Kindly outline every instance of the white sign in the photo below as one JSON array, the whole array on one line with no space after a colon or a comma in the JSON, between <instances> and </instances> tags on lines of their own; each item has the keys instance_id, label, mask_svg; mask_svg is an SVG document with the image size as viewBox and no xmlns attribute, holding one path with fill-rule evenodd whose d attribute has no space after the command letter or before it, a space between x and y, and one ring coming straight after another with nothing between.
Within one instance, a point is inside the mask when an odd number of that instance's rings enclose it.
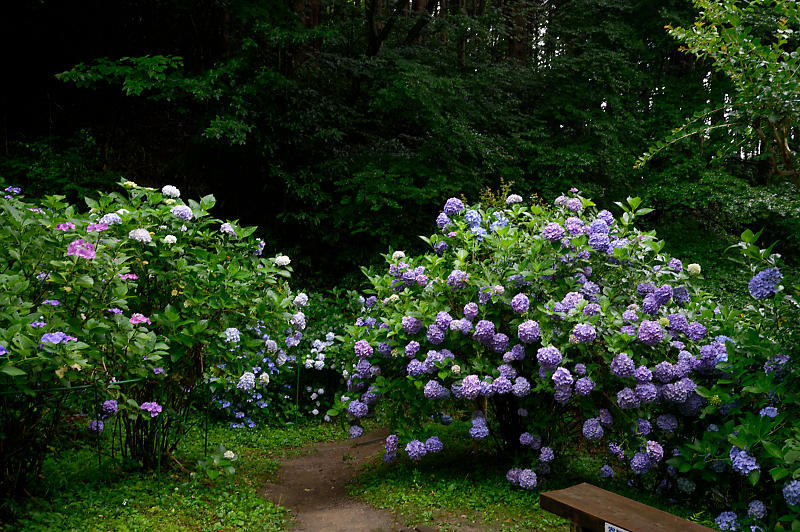
<instances>
[{"instance_id":1,"label":"white sign","mask_svg":"<svg viewBox=\"0 0 800 532\"><path fill-rule=\"evenodd\" d=\"M605 525L604 532L631 532L627 530L612 524L605 522Z\"/></svg>"}]
</instances>

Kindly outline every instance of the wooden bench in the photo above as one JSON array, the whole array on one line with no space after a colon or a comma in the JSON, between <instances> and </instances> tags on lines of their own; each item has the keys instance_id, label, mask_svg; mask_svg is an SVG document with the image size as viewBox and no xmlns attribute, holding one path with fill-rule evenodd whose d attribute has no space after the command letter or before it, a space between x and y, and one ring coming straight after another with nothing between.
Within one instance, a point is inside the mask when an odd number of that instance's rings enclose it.
<instances>
[{"instance_id":1,"label":"wooden bench","mask_svg":"<svg viewBox=\"0 0 800 532\"><path fill-rule=\"evenodd\" d=\"M582 483L569 488L541 493L540 504L541 508L567 519L572 522L571 531L578 532L693 532L710 531L711 529L638 502L586 483Z\"/></svg>"}]
</instances>

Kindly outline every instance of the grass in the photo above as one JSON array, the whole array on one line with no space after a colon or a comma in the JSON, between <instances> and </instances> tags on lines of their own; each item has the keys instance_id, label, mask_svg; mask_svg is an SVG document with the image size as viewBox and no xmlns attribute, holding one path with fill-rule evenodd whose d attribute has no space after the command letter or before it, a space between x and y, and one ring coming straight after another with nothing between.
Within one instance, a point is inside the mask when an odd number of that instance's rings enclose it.
<instances>
[{"instance_id":1,"label":"grass","mask_svg":"<svg viewBox=\"0 0 800 532\"><path fill-rule=\"evenodd\" d=\"M599 477L599 468L603 463L600 458L575 451L573 455L561 457L554 462L545 484L536 490L528 491L513 487L504 478L514 456L494 455L477 449L463 438L463 428L430 425L426 433L439 436L448 452L424 458L418 465L404 458L392 464L373 462L350 488L350 492L374 506L392 511L408 526L429 525L448 530L458 525L468 525L490 530L515 531L569 531L569 522L540 508L538 492L568 487L581 482L588 482L684 518L707 525L712 524L712 516L701 511L693 512L688 505L667 502L658 496L634 487L628 487L625 479L605 480Z\"/></svg>"},{"instance_id":2,"label":"grass","mask_svg":"<svg viewBox=\"0 0 800 532\"><path fill-rule=\"evenodd\" d=\"M340 427L329 424L285 428L231 429L223 425L209 427L209 452L218 442L239 454L236 475L213 482L187 471L195 469L196 461L203 456L203 433L197 428L184 439L175 457L185 466L185 470L175 464L159 476L129 469L105 456L103 466L98 467L96 454L89 449L79 449L48 458L42 474L43 478L34 495L16 508L17 520L14 524L0 525L0 529L51 530L110 530L129 531L146 530L205 531L228 530L283 530L290 516L287 510L263 498L261 494L264 486L278 468L280 459L297 454L301 448L315 442L343 438L346 434Z\"/></svg>"}]
</instances>

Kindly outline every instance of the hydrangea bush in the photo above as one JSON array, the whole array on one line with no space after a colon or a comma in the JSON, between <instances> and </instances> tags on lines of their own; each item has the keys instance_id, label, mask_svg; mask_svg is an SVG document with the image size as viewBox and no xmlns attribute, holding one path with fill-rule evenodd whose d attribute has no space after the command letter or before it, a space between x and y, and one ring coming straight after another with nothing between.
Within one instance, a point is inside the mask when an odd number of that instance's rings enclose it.
<instances>
[{"instance_id":1,"label":"hydrangea bush","mask_svg":"<svg viewBox=\"0 0 800 532\"><path fill-rule=\"evenodd\" d=\"M123 453L148 466L154 464L159 454L173 449L184 427L187 410L198 400L207 400L208 393L198 386L204 373L212 376L212 384L237 357L228 347L235 331L257 322L265 329L280 334L292 318L292 295L286 280L291 274L284 257L262 258L265 243L252 237L255 228L215 219L207 212L214 206L214 196L184 202L177 187L147 188L125 181L123 191L86 199L89 210L83 213L59 196L49 196L38 202L25 200L16 187L9 187L0 202L5 220L0 235L4 268L0 273L2 312L0 316L0 381L3 428L0 440L4 492L19 490L26 473L35 473L44 455L44 445L56 428L69 395L49 393L45 390L88 384L100 387L103 394L86 426L95 433L108 429L110 423L122 433ZM238 339L244 348L262 348L262 339L244 336Z\"/></svg>"},{"instance_id":2,"label":"hydrangea bush","mask_svg":"<svg viewBox=\"0 0 800 532\"><path fill-rule=\"evenodd\" d=\"M387 266L383 272L365 271L373 288L362 318L373 326L349 326L353 353L346 401L333 409L352 420L351 436L361 435L360 421L382 403L396 432L386 440L386 461L404 452L411 460L423 460L429 451L423 420L432 418L453 426L481 446L496 446L509 453L508 482L527 490L545 484L552 469L562 467L565 451L579 448L604 458L598 478L623 478L643 488L662 491L675 498L696 497L699 490L712 494L717 504L743 510L754 497L771 509L764 518L739 513L739 521L765 526L800 503L800 482L783 486L781 477L759 481L760 456L768 451L767 434L780 430L772 454L790 436L783 422L798 403L785 404L774 373L760 368L770 359L785 380L790 357L777 354L788 315L778 309L779 271L756 272L750 287L754 297L776 306L746 308L747 319L714 303L708 295L691 284L702 268L664 254L655 233L637 230L635 219L651 211L630 197L617 216L606 210L597 211L591 201L572 190L550 206L524 203L520 195L471 207L452 197L435 220L439 231L425 240L433 251L413 258L399 251L386 256ZM720 491L718 474L727 469L731 490ZM763 402L736 394L748 386ZM800 472L794 465L778 475L793 477ZM780 405L779 414L759 409ZM717 431L710 437L708 427L715 420Z\"/></svg>"}]
</instances>

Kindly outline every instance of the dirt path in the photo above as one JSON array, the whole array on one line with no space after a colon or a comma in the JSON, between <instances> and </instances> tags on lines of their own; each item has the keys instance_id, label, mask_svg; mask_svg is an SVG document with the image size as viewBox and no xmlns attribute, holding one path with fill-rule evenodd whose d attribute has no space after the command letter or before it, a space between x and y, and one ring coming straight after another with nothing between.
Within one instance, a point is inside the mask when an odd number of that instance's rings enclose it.
<instances>
[{"instance_id":1,"label":"dirt path","mask_svg":"<svg viewBox=\"0 0 800 532\"><path fill-rule=\"evenodd\" d=\"M364 532L410 530L398 524L389 512L376 509L347 495L346 488L364 463L382 451L386 434L380 433L365 434L356 445L351 441L343 441L317 444L311 452L298 457L284 460L275 481L266 486L265 495L278 504L290 508L296 517L296 530L333 532L340 531Z\"/></svg>"}]
</instances>

